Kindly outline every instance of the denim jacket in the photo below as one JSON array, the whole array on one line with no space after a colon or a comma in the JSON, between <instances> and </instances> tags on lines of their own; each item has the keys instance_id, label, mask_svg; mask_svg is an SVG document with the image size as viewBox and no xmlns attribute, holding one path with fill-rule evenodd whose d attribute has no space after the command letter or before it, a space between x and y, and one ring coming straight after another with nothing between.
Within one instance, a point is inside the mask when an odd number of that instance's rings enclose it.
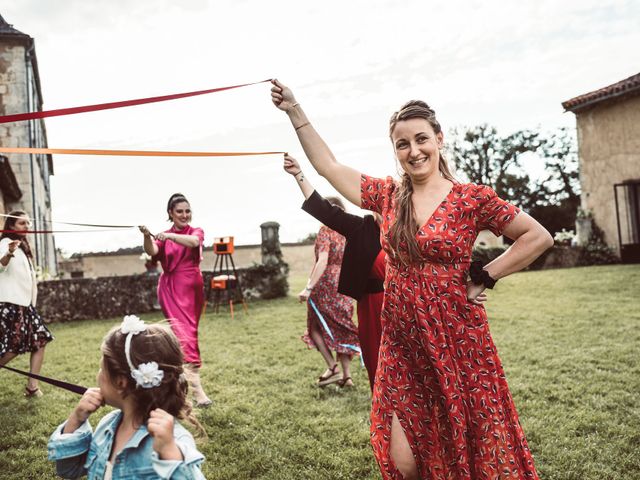
<instances>
[{"instance_id":1,"label":"denim jacket","mask_svg":"<svg viewBox=\"0 0 640 480\"><path fill-rule=\"evenodd\" d=\"M153 441L145 425L141 425L114 460L112 480L144 479L198 480L205 479L200 469L205 457L197 450L192 435L176 421L174 431L175 441L185 460L161 460L152 447ZM69 434L63 434L64 423L56 428L49 440L48 447L49 460L55 461L57 474L64 478L75 479L88 474L88 480L103 480L106 464L109 459L116 431L122 416L121 410L115 410L104 417L99 423L94 434L88 421L84 422L77 430Z\"/></svg>"}]
</instances>

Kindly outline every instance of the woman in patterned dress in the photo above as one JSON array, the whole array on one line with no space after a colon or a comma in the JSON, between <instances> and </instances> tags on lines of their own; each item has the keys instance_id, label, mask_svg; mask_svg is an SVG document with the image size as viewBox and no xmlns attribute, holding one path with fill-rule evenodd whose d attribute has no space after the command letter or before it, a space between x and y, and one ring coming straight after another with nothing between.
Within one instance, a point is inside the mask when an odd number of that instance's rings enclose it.
<instances>
[{"instance_id":1,"label":"woman in patterned dress","mask_svg":"<svg viewBox=\"0 0 640 480\"><path fill-rule=\"evenodd\" d=\"M30 221L25 211L12 211L6 219L0 241L0 365L4 365L19 354L30 352L30 373L39 374L44 358L45 346L53 337L35 308L37 296L37 286L33 264L33 255L25 232L29 231ZM29 378L23 394L28 397L42 396L37 379Z\"/></svg>"},{"instance_id":2,"label":"woman in patterned dress","mask_svg":"<svg viewBox=\"0 0 640 480\"><path fill-rule=\"evenodd\" d=\"M204 240L203 229L191 226L192 212L189 203L184 195L177 193L171 196L167 205L168 218L173 224L169 230L156 234L154 239L146 226L139 227L144 236L144 251L152 256L152 260L159 260L163 270L158 283L158 299L164 315L169 321L172 329L179 341L184 354L185 371L193 390L197 407L206 407L212 404L201 384L200 371L202 364L198 340L198 327L204 304L204 282L199 266L202 259L202 248Z\"/></svg>"},{"instance_id":3,"label":"woman in patterned dress","mask_svg":"<svg viewBox=\"0 0 640 480\"><path fill-rule=\"evenodd\" d=\"M384 292L383 286L386 256L380 245L380 225L382 217L378 214L363 217L347 213L342 209L332 205L315 190L302 171L298 161L286 153L284 159L284 170L292 175L305 198L302 209L345 237L345 246L338 284L338 292L357 300L358 335L361 351L361 357L368 373L371 390L374 384L378 358L381 334L381 317Z\"/></svg>"},{"instance_id":4,"label":"woman in patterned dress","mask_svg":"<svg viewBox=\"0 0 640 480\"><path fill-rule=\"evenodd\" d=\"M354 204L383 214L381 242L388 256L382 319L383 327L379 361L371 413L371 443L384 479L448 479L538 479L533 459L518 419L496 348L492 340L483 306L485 287L492 287L496 280L523 269L554 243L551 235L534 219L498 197L490 187L455 182L442 155L443 135L434 113L424 102L410 101L391 117L390 135L396 158L403 173L401 181L371 178L337 162L329 148L311 125L289 89L274 79L271 98L277 107L286 112L311 163L335 188ZM474 273L474 281L467 281L471 263L471 251L478 232L484 229L512 238L515 242L504 254Z\"/></svg>"},{"instance_id":5,"label":"woman in patterned dress","mask_svg":"<svg viewBox=\"0 0 640 480\"><path fill-rule=\"evenodd\" d=\"M352 320L353 312L353 304L350 298L337 292L345 245L345 237L323 225L318 232L314 248L315 262L306 287L299 293L299 300L307 303L307 329L301 339L311 348L317 348L329 368L318 379L318 386L324 386L337 382L340 387L352 387L353 383L350 373L350 362L355 350L349 346L359 347L357 329ZM344 206L339 198L326 196L326 200L344 210ZM334 360L332 351L336 352L337 361ZM343 370L340 375L338 361ZM326 327L322 323L323 319Z\"/></svg>"}]
</instances>

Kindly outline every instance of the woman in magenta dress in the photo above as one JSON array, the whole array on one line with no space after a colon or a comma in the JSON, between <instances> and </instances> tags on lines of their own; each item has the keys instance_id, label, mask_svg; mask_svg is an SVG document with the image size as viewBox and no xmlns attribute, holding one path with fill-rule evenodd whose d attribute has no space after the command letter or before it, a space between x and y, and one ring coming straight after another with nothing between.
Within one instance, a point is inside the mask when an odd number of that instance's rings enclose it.
<instances>
[{"instance_id":1,"label":"woman in magenta dress","mask_svg":"<svg viewBox=\"0 0 640 480\"><path fill-rule=\"evenodd\" d=\"M180 342L185 358L187 375L193 389L197 406L207 406L212 403L202 388L199 371L202 364L198 342L198 327L205 300L203 279L199 266L202 259L202 248L204 240L204 233L202 229L190 226L192 214L189 202L184 195L177 193L170 197L167 207L168 219L174 223L169 230L156 234L155 241L146 226L141 226L140 229L144 235L144 248L147 254L160 261L163 270L158 283L158 299L164 315L169 321L173 331Z\"/></svg>"},{"instance_id":2,"label":"woman in magenta dress","mask_svg":"<svg viewBox=\"0 0 640 480\"><path fill-rule=\"evenodd\" d=\"M349 297L338 293L338 285L345 246L345 237L323 225L318 232L315 244L315 262L306 287L299 294L300 301L307 301L307 330L301 339L310 347L318 349L329 368L318 379L319 386L335 383L342 387L352 387L353 383L350 373L350 362L354 352L353 347L359 348L357 329L352 320L353 312L353 302ZM344 210L342 203L337 197L327 197L330 203ZM332 350L336 352L337 362L333 358ZM342 374L338 371L338 361L342 369ZM327 324L322 326L322 319ZM322 317L321 321L318 312Z\"/></svg>"},{"instance_id":3,"label":"woman in magenta dress","mask_svg":"<svg viewBox=\"0 0 640 480\"><path fill-rule=\"evenodd\" d=\"M384 480L413 480L538 479L532 456L519 421L498 354L490 334L483 302L485 288L492 288L497 280L524 268L554 243L551 235L534 219L498 197L488 186L458 183L453 177L442 154L443 134L434 112L425 102L410 101L391 117L389 134L402 176L401 182L369 177L338 162L311 124L290 90L275 79L271 97L276 106L286 112L311 163L337 190L356 205L379 213L383 216L381 243L388 257L382 318L382 338L371 412L371 443ZM513 245L495 260L484 266L471 262L471 251L478 232L486 228L513 239Z\"/></svg>"}]
</instances>

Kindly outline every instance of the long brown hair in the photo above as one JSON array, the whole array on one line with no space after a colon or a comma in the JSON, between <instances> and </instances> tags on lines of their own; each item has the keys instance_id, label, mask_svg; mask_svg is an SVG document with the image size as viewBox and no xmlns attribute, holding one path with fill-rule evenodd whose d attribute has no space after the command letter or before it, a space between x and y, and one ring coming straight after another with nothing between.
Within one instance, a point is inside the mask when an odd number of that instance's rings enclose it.
<instances>
[{"instance_id":1,"label":"long brown hair","mask_svg":"<svg viewBox=\"0 0 640 480\"><path fill-rule=\"evenodd\" d=\"M33 259L32 251L26 235L22 235L12 232L3 232L0 238L8 238L12 240L21 240L19 247L29 259ZM28 217L27 212L20 210L16 210L11 212L10 212L6 218L4 225L3 230L15 230L15 226L19 217Z\"/></svg>"},{"instance_id":2,"label":"long brown hair","mask_svg":"<svg viewBox=\"0 0 640 480\"><path fill-rule=\"evenodd\" d=\"M109 378L114 382L119 378L126 378L126 385L121 393L124 399L131 394L135 400L135 418L146 423L152 410L160 408L177 418L186 420L194 426L201 435L206 436L204 429L192 413L192 406L188 396L188 384L183 369L183 355L179 342L169 328L158 324L150 324L145 331L132 336L129 352L132 364L136 366L153 361L158 364L158 368L164 371L164 376L159 386L151 388L139 388L131 375L125 352L126 335L121 332L119 326L112 328L104 338L101 349L103 356L103 365Z\"/></svg>"},{"instance_id":3,"label":"long brown hair","mask_svg":"<svg viewBox=\"0 0 640 480\"><path fill-rule=\"evenodd\" d=\"M390 230L389 244L395 258L399 259L403 264L410 264L421 260L422 255L415 236L419 227L415 220L413 203L411 199L413 191L413 185L410 177L406 172L402 172L400 185L396 192L395 205L395 221ZM393 113L390 119L389 132L391 136L398 122L416 118L421 118L428 122L436 134L441 133L442 129L435 116L435 112L427 103L417 100L413 100L402 105L399 111ZM444 156L439 151L439 170L442 176L454 183L458 183L453 175ZM400 248L402 244L406 245L406 254L403 254Z\"/></svg>"}]
</instances>

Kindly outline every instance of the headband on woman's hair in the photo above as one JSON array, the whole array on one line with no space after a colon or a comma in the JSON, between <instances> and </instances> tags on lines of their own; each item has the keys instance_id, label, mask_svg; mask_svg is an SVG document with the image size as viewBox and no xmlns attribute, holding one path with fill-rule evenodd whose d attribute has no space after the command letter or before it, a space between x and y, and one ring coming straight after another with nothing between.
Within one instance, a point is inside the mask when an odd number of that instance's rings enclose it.
<instances>
[{"instance_id":1,"label":"headband on woman's hair","mask_svg":"<svg viewBox=\"0 0 640 480\"><path fill-rule=\"evenodd\" d=\"M137 368L134 367L130 355L132 337L137 334L147 330L147 327L141 319L134 315L129 315L124 317L120 330L122 334L127 335L125 342L125 356L130 369L132 378L135 380L137 385L146 389L155 387L159 385L164 377L164 371L158 368L158 364L154 361L140 364Z\"/></svg>"},{"instance_id":2,"label":"headband on woman's hair","mask_svg":"<svg viewBox=\"0 0 640 480\"><path fill-rule=\"evenodd\" d=\"M168 202L168 208L171 208L173 204L178 203L182 201L188 201L184 195L179 193L176 193L171 196Z\"/></svg>"}]
</instances>

